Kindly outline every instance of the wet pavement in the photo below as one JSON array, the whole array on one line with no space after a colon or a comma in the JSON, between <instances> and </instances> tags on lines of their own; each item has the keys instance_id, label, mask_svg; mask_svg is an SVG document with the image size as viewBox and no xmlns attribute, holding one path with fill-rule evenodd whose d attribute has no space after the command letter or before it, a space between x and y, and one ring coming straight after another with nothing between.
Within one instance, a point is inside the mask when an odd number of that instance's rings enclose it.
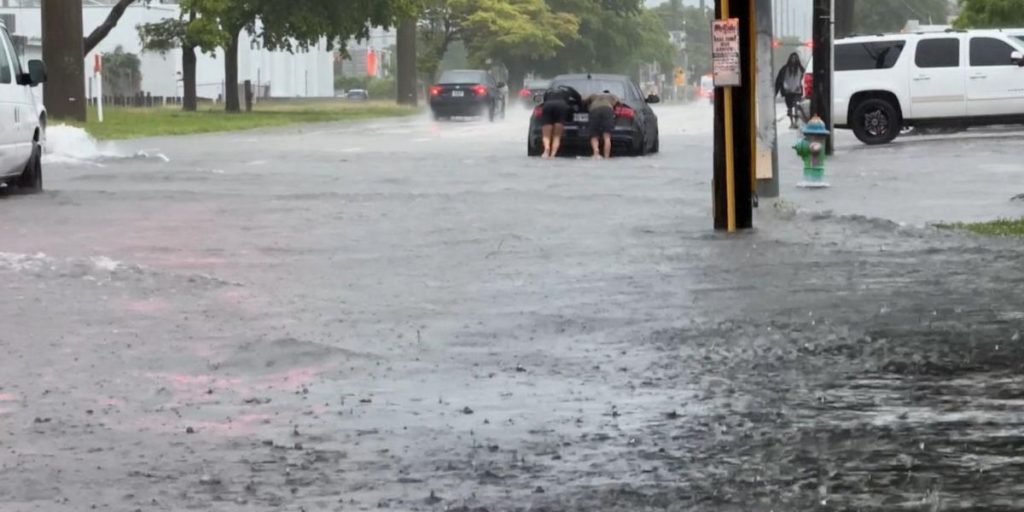
<instances>
[{"instance_id":1,"label":"wet pavement","mask_svg":"<svg viewBox=\"0 0 1024 512\"><path fill-rule=\"evenodd\" d=\"M728 238L710 231L710 108L662 106L662 154L640 159L545 161L525 158L525 113L500 124L398 120L120 143L49 156L46 193L34 197L0 193L0 316L0 511L138 510L671 511L834 510L1010 511L1024 509L1024 353L1023 248L1019 241L982 238L928 227L928 221L966 220L1019 207L1008 198L1022 191L1000 134L971 140L993 158L970 169L980 177L960 203L950 203L963 182L933 180L909 160L950 150L950 138L906 140L891 148L867 149L841 142L832 189L812 194L784 185L784 201L761 204L755 232ZM964 175L953 155L930 159L937 178ZM881 175L880 162L905 166L903 174ZM921 191L917 181L944 184Z\"/></svg>"}]
</instances>

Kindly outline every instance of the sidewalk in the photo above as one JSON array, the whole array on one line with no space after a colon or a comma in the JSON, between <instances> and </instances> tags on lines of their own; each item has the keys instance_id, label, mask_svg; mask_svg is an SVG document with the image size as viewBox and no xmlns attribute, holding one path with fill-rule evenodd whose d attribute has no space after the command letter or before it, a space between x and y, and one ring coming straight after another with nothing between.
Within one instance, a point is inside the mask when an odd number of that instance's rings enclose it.
<instances>
[{"instance_id":1,"label":"sidewalk","mask_svg":"<svg viewBox=\"0 0 1024 512\"><path fill-rule=\"evenodd\" d=\"M837 130L835 155L829 159L826 178L833 187L825 190L796 189L795 184L801 179L802 163L791 148L800 135L784 122L779 124L779 148L782 198L802 209L889 219L902 224L919 225L941 222L974 222L1024 216L1024 201L1012 201L1013 197L1024 192L1024 166L1019 149L1024 132L1007 129L973 130L954 135L901 137L887 146L868 146L861 144L849 130Z\"/></svg>"}]
</instances>

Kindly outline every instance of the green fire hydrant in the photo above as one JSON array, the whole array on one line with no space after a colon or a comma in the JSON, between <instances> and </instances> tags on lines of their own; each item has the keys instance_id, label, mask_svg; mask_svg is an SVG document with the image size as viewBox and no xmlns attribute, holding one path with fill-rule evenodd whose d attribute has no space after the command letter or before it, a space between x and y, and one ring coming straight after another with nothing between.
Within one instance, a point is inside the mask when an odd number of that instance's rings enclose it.
<instances>
[{"instance_id":1,"label":"green fire hydrant","mask_svg":"<svg viewBox=\"0 0 1024 512\"><path fill-rule=\"evenodd\" d=\"M805 126L802 131L805 137L799 140L793 147L797 154L802 158L804 163L803 178L796 186L803 188L825 188L830 186L824 179L825 169L827 136L831 133L820 117L814 116Z\"/></svg>"}]
</instances>

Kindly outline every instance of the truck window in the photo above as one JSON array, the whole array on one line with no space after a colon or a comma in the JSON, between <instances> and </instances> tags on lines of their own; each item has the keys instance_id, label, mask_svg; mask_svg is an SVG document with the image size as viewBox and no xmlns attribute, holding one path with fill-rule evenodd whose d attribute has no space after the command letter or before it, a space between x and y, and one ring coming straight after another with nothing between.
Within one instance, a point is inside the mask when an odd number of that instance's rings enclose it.
<instances>
[{"instance_id":1,"label":"truck window","mask_svg":"<svg viewBox=\"0 0 1024 512\"><path fill-rule=\"evenodd\" d=\"M2 31L0 31L0 83L5 84L11 84L13 81L13 72L12 63L17 57L14 53L13 48L7 43L7 39Z\"/></svg>"},{"instance_id":2,"label":"truck window","mask_svg":"<svg viewBox=\"0 0 1024 512\"><path fill-rule=\"evenodd\" d=\"M888 69L894 67L905 46L905 41L884 41L879 42L848 44L840 44L835 46L835 71L846 71L880 69Z\"/></svg>"},{"instance_id":3,"label":"truck window","mask_svg":"<svg viewBox=\"0 0 1024 512\"><path fill-rule=\"evenodd\" d=\"M1010 56L1016 49L1000 39L982 37L971 38L970 47L970 66L975 67L1004 66L1008 66L1015 65Z\"/></svg>"},{"instance_id":4,"label":"truck window","mask_svg":"<svg viewBox=\"0 0 1024 512\"><path fill-rule=\"evenodd\" d=\"M917 67L922 68L948 68L959 67L960 63L960 40L957 38L942 38L940 39L924 39L918 42L915 60Z\"/></svg>"}]
</instances>

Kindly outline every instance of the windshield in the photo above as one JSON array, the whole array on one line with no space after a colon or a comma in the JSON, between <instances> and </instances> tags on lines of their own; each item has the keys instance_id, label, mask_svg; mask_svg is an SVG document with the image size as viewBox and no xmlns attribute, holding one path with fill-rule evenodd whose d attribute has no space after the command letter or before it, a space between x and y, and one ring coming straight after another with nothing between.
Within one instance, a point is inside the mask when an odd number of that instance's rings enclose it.
<instances>
[{"instance_id":1,"label":"windshield","mask_svg":"<svg viewBox=\"0 0 1024 512\"><path fill-rule=\"evenodd\" d=\"M486 81L486 73L479 71L445 71L441 76L437 83L482 83Z\"/></svg>"},{"instance_id":2,"label":"windshield","mask_svg":"<svg viewBox=\"0 0 1024 512\"><path fill-rule=\"evenodd\" d=\"M562 80L554 83L553 86L566 86L571 87L577 91L585 98L591 94L600 93L606 90L620 98L627 98L627 91L625 81L619 81L581 78L581 79Z\"/></svg>"}]
</instances>

